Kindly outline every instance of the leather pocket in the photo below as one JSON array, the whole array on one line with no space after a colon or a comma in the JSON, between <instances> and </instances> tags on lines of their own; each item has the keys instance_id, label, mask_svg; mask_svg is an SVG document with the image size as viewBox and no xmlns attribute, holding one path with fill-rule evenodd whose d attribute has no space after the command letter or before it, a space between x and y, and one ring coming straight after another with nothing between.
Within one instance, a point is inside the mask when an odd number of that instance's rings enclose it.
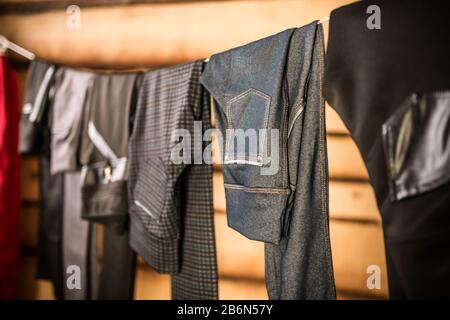
<instances>
[{"instance_id":1,"label":"leather pocket","mask_svg":"<svg viewBox=\"0 0 450 320\"><path fill-rule=\"evenodd\" d=\"M224 157L223 164L246 164L259 166L263 166L263 156L268 153L265 149L267 146L267 137L268 121L270 102L271 97L258 90L251 88L229 100L226 104L224 109L227 119L227 127Z\"/></svg>"},{"instance_id":2,"label":"leather pocket","mask_svg":"<svg viewBox=\"0 0 450 320\"><path fill-rule=\"evenodd\" d=\"M105 223L111 220L116 221L120 221L125 225L128 212L127 189L127 178L128 174L127 165L127 158L122 158L109 162L100 162L89 165L82 166L80 179L82 194L82 218Z\"/></svg>"},{"instance_id":3,"label":"leather pocket","mask_svg":"<svg viewBox=\"0 0 450 320\"><path fill-rule=\"evenodd\" d=\"M87 185L83 185L81 190L82 194L82 218L85 219L102 223L107 223L111 221L120 222L125 230L126 220L127 222L128 209L127 194L126 192L127 188L126 181L115 181L108 184Z\"/></svg>"},{"instance_id":4,"label":"leather pocket","mask_svg":"<svg viewBox=\"0 0 450 320\"><path fill-rule=\"evenodd\" d=\"M179 232L179 218L174 203L174 190L169 185L165 164L161 158L155 157L147 160L139 172L139 177L136 183L133 195L133 199L131 208L132 212L138 215L146 230L153 236L164 239L174 239L178 238Z\"/></svg>"},{"instance_id":5,"label":"leather pocket","mask_svg":"<svg viewBox=\"0 0 450 320\"><path fill-rule=\"evenodd\" d=\"M392 115L385 123L382 128L383 143L390 180L390 193L392 201L403 199L436 189L450 181L450 91L413 94L407 98L399 110Z\"/></svg>"}]
</instances>

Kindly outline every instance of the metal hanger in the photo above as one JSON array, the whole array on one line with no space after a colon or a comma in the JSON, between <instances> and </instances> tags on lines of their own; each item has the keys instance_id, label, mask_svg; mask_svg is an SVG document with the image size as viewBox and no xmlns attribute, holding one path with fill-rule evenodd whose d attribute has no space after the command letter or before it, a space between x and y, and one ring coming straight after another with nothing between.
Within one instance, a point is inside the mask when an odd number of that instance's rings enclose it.
<instances>
[{"instance_id":1,"label":"metal hanger","mask_svg":"<svg viewBox=\"0 0 450 320\"><path fill-rule=\"evenodd\" d=\"M24 57L30 60L34 60L35 58L35 54L14 43L10 41L5 37L1 35L0 36L0 54L3 54L7 49L11 50Z\"/></svg>"}]
</instances>

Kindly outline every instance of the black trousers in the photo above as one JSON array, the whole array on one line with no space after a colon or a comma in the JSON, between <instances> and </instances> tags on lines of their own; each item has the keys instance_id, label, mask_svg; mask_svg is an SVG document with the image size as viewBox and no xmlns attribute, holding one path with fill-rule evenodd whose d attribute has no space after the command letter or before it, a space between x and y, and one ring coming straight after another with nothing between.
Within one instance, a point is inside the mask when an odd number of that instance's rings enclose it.
<instances>
[{"instance_id":1,"label":"black trousers","mask_svg":"<svg viewBox=\"0 0 450 320\"><path fill-rule=\"evenodd\" d=\"M333 10L330 19L330 30L326 64L324 96L340 115L355 141L366 164L382 217L386 249L390 297L394 299L449 298L450 274L450 185L448 177L450 170L450 146L447 142L450 117L450 48L448 41L441 41L449 38L450 19L442 19L442 13L448 10L446 2L433 0L375 0L369 2L361 1ZM367 26L368 15L366 11L369 5L377 5L381 12L381 29L370 30Z\"/></svg>"},{"instance_id":2,"label":"black trousers","mask_svg":"<svg viewBox=\"0 0 450 320\"><path fill-rule=\"evenodd\" d=\"M38 233L37 266L36 277L52 281L54 289L54 294L56 299L63 299L64 287L63 262L62 251L63 195L63 174L50 175L50 158L44 154L39 157L39 177L40 207Z\"/></svg>"}]
</instances>

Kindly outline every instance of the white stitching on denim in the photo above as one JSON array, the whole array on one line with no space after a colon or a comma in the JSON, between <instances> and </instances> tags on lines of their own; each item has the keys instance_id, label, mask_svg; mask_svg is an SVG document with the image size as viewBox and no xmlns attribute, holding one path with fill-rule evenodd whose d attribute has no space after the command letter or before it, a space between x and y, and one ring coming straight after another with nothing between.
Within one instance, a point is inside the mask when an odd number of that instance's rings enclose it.
<instances>
[{"instance_id":1,"label":"white stitching on denim","mask_svg":"<svg viewBox=\"0 0 450 320\"><path fill-rule=\"evenodd\" d=\"M263 164L262 162L249 160L243 159L234 159L230 160L227 160L223 162L224 165L233 164L246 164L258 166L263 166Z\"/></svg>"},{"instance_id":2,"label":"white stitching on denim","mask_svg":"<svg viewBox=\"0 0 450 320\"><path fill-rule=\"evenodd\" d=\"M270 96L257 89L253 88L250 88L236 96L228 101L227 104L231 104L239 100L250 93L253 93L260 96L261 97L266 100L270 100L271 98Z\"/></svg>"},{"instance_id":3,"label":"white stitching on denim","mask_svg":"<svg viewBox=\"0 0 450 320\"><path fill-rule=\"evenodd\" d=\"M235 102L252 93L260 97L266 101L267 107L265 112L265 116L263 125L263 129L266 129L266 131L262 133L262 138L260 142L258 155L262 158L264 157L264 153L265 147L267 143L268 117L269 117L270 109L271 97L255 88L250 88L243 92L226 102L224 110L227 118L227 129L235 129L232 125L231 109L231 105ZM224 154L227 155L227 153L229 142L229 138L227 135L225 142ZM240 163L254 165L256 165L250 161ZM258 166L262 166L258 161Z\"/></svg>"},{"instance_id":4,"label":"white stitching on denim","mask_svg":"<svg viewBox=\"0 0 450 320\"><path fill-rule=\"evenodd\" d=\"M304 102L302 97L297 105L300 105L300 109L298 110L294 116L294 117L289 127L288 132L288 137L289 139L290 135L295 123L301 114L303 113L304 109Z\"/></svg>"},{"instance_id":5,"label":"white stitching on denim","mask_svg":"<svg viewBox=\"0 0 450 320\"><path fill-rule=\"evenodd\" d=\"M282 146L280 151L281 155L282 163L281 167L282 173L282 178L283 184L285 181L288 186L289 182L289 163L288 146L287 131L286 129L288 121L289 103L289 99L287 89L288 83L287 85L287 80L284 80L283 87L284 98L283 105L283 113L282 124L280 127L282 131Z\"/></svg>"},{"instance_id":6,"label":"white stitching on denim","mask_svg":"<svg viewBox=\"0 0 450 320\"><path fill-rule=\"evenodd\" d=\"M319 148L321 168L322 184L322 218L325 225L326 226L325 231L324 239L325 243L325 247L327 247L331 250L325 250L328 258L331 262L331 266L328 270L328 276L331 283L334 283L334 276L332 268L333 263L332 256L331 248L329 248L331 240L330 241L329 226L329 214L328 201L329 193L328 186L329 182L323 172L329 168L324 168L324 162L326 158L326 154L324 155L322 149L326 149L326 133L325 136L321 132L326 130L325 107L325 103L324 99L322 95L322 87L324 64L324 47L319 48L319 65L320 77L319 81L320 103L320 143L323 148ZM320 34L323 43L323 30L321 25L318 25L315 32ZM313 56L310 62L313 63ZM324 199L326 195L326 199Z\"/></svg>"},{"instance_id":7,"label":"white stitching on denim","mask_svg":"<svg viewBox=\"0 0 450 320\"><path fill-rule=\"evenodd\" d=\"M265 193L284 194L288 194L290 193L290 189L275 188L270 188L252 187L248 187L240 185L230 184L224 184L225 188L228 189L240 190L245 192L254 193Z\"/></svg>"}]
</instances>

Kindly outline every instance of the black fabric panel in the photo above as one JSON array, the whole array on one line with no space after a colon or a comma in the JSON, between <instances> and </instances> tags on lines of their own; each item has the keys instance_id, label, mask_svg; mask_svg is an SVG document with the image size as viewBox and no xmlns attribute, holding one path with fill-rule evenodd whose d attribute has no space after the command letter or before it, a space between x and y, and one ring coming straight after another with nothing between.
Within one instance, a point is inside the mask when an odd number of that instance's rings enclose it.
<instances>
[{"instance_id":1,"label":"black fabric panel","mask_svg":"<svg viewBox=\"0 0 450 320\"><path fill-rule=\"evenodd\" d=\"M450 20L447 16L448 4L444 1L377 0L358 2L333 10L330 19L330 28L325 77L324 95L332 107L339 113L361 152L366 165L382 216L388 259L388 267L392 298L431 297L433 288L426 284L427 279L432 283L441 282L450 285L450 267L441 271L441 263L448 265L449 248L442 245L450 235L450 183L445 183L435 190L398 201L392 201L389 195L389 178L382 143L382 126L390 116L400 108L407 97L414 93L423 93L450 90ZM365 12L369 5L378 5L381 10L381 30L369 30L365 24L369 15ZM418 242L436 240L425 248ZM448 296L445 292L436 289L436 295ZM434 273L440 269L438 282ZM400 244L405 247L398 250ZM415 273L420 268L422 273Z\"/></svg>"}]
</instances>

